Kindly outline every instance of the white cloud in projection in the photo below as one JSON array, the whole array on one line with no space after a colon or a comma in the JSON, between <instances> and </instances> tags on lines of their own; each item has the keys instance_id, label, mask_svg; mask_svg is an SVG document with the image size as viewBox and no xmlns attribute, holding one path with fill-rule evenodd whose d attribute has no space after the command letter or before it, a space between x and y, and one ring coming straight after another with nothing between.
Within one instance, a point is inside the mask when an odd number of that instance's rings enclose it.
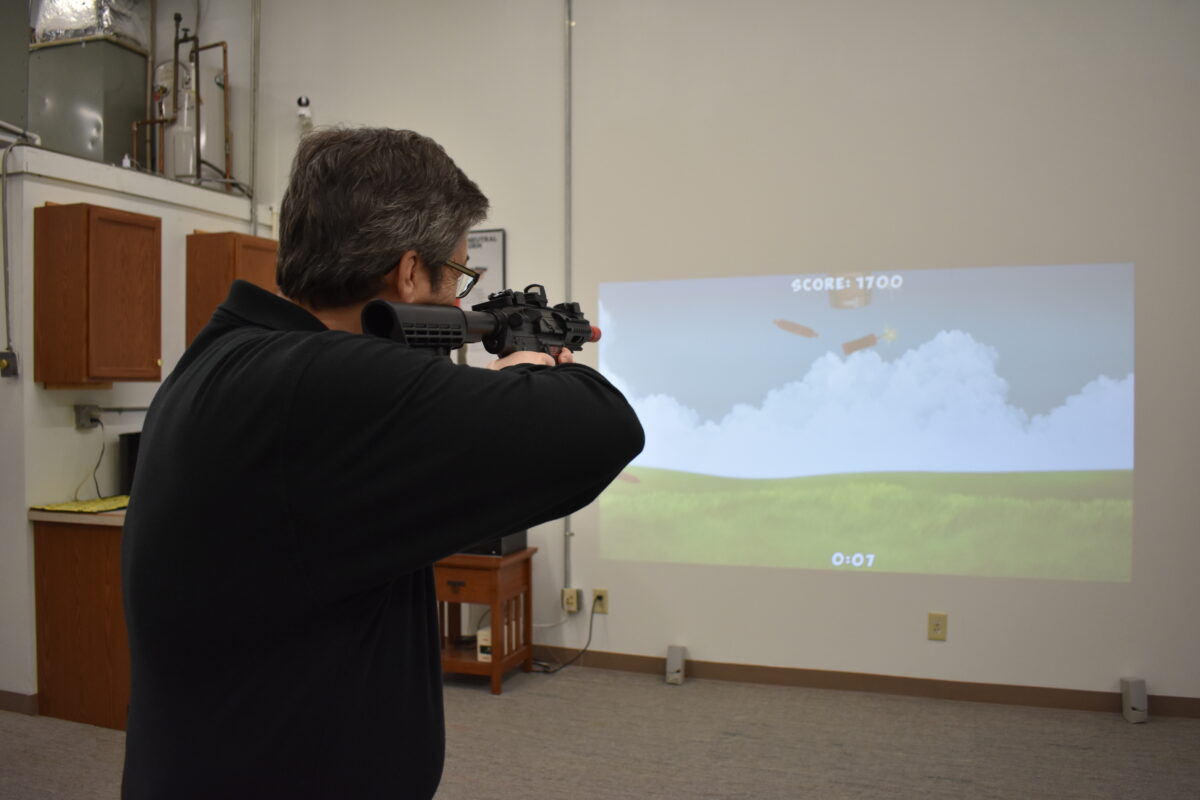
<instances>
[{"instance_id":1,"label":"white cloud in projection","mask_svg":"<svg viewBox=\"0 0 1200 800\"><path fill-rule=\"evenodd\" d=\"M889 363L873 351L859 351L845 358L831 352L817 359L803 378L768 392L759 406L737 405L718 422L703 421L698 413L664 393L634 398L620 378L602 364L602 372L629 397L646 430L647 442L635 465L737 478L769 478L857 472L905 471L974 472L1133 469L1133 374L1121 378L1097 377L1048 414L1033 416L1007 402L1008 384L996 373L997 351L963 331L946 331Z\"/></svg>"}]
</instances>

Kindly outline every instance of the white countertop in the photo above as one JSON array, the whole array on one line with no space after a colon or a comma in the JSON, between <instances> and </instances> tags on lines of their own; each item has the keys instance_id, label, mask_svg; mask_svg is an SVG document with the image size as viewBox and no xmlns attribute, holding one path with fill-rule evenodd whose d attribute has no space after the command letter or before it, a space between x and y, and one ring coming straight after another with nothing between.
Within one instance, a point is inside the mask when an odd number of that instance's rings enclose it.
<instances>
[{"instance_id":1,"label":"white countertop","mask_svg":"<svg viewBox=\"0 0 1200 800\"><path fill-rule=\"evenodd\" d=\"M100 526L122 527L125 519L125 510L95 513L57 512L34 510L28 511L28 519L32 521L52 522L70 524Z\"/></svg>"}]
</instances>

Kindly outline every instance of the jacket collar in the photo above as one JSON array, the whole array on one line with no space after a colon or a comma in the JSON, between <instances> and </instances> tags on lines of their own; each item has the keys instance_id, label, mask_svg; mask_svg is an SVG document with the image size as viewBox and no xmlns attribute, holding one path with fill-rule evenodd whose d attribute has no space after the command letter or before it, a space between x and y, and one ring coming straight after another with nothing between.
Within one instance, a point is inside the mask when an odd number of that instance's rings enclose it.
<instances>
[{"instance_id":1,"label":"jacket collar","mask_svg":"<svg viewBox=\"0 0 1200 800\"><path fill-rule=\"evenodd\" d=\"M230 314L246 323L270 329L290 331L310 331L319 332L329 330L321 321L297 304L248 282L239 279L234 281L226 299L218 308L217 315Z\"/></svg>"}]
</instances>

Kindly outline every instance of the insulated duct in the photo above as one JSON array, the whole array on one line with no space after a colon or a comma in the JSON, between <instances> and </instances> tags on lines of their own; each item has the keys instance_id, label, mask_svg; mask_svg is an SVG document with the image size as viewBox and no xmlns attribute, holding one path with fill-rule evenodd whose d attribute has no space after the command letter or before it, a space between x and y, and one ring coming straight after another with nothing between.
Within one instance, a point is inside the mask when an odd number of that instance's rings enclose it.
<instances>
[{"instance_id":1,"label":"insulated duct","mask_svg":"<svg viewBox=\"0 0 1200 800\"><path fill-rule=\"evenodd\" d=\"M144 52L148 51L149 35L150 0L41 0L34 3L33 22L35 46L90 38L111 38Z\"/></svg>"}]
</instances>

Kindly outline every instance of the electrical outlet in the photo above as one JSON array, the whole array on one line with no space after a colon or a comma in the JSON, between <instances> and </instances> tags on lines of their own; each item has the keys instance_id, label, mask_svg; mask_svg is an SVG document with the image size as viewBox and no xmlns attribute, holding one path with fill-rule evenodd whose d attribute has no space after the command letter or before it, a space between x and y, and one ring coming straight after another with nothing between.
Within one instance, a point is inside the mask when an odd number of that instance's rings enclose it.
<instances>
[{"instance_id":1,"label":"electrical outlet","mask_svg":"<svg viewBox=\"0 0 1200 800\"><path fill-rule=\"evenodd\" d=\"M947 641L948 614L930 612L928 615L928 639L932 641Z\"/></svg>"},{"instance_id":2,"label":"electrical outlet","mask_svg":"<svg viewBox=\"0 0 1200 800\"><path fill-rule=\"evenodd\" d=\"M561 598L562 608L569 613L578 613L582 597L582 590L575 588L562 588Z\"/></svg>"},{"instance_id":3,"label":"electrical outlet","mask_svg":"<svg viewBox=\"0 0 1200 800\"><path fill-rule=\"evenodd\" d=\"M607 589L595 589L593 592L593 607L596 613L601 614L608 614L608 593Z\"/></svg>"},{"instance_id":4,"label":"electrical outlet","mask_svg":"<svg viewBox=\"0 0 1200 800\"><path fill-rule=\"evenodd\" d=\"M78 404L74 406L75 422L76 429L89 429L99 426L100 411L100 407L95 405L80 405Z\"/></svg>"},{"instance_id":5,"label":"electrical outlet","mask_svg":"<svg viewBox=\"0 0 1200 800\"><path fill-rule=\"evenodd\" d=\"M18 377L18 372L16 353L12 351L0 351L0 377Z\"/></svg>"}]
</instances>

